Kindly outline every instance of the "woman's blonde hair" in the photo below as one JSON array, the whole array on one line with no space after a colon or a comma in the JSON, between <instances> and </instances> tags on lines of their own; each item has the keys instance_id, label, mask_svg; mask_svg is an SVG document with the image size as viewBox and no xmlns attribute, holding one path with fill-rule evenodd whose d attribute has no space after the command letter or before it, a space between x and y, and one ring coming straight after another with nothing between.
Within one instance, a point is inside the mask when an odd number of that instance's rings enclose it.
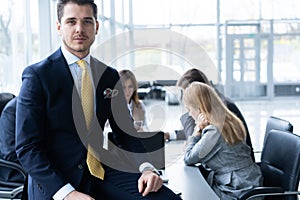
<instances>
[{"instance_id":1,"label":"woman's blonde hair","mask_svg":"<svg viewBox=\"0 0 300 200\"><path fill-rule=\"evenodd\" d=\"M184 92L183 101L186 106L190 106L197 109L198 108L202 114L206 117L209 123L217 127L223 136L226 142L230 144L234 144L240 142L244 140L246 136L246 132L243 124L239 118L237 117L226 107L212 87L206 84L198 82L193 82L186 88Z\"/></svg>"}]
</instances>

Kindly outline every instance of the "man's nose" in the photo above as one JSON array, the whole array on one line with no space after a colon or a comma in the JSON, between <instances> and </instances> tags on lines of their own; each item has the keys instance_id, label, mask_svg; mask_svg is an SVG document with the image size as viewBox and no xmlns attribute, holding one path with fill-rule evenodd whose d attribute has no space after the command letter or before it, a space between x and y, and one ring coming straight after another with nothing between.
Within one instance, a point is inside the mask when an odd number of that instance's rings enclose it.
<instances>
[{"instance_id":1,"label":"man's nose","mask_svg":"<svg viewBox=\"0 0 300 200\"><path fill-rule=\"evenodd\" d=\"M78 32L79 33L84 31L84 28L83 23L79 22L78 24L77 22L76 28L76 32Z\"/></svg>"}]
</instances>

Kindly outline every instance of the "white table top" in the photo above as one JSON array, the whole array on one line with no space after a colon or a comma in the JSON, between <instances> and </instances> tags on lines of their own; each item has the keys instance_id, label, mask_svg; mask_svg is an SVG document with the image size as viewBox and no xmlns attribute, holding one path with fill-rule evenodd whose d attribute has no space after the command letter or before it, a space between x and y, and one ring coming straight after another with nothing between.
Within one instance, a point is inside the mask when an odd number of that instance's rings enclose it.
<instances>
[{"instance_id":1,"label":"white table top","mask_svg":"<svg viewBox=\"0 0 300 200\"><path fill-rule=\"evenodd\" d=\"M171 165L166 167L165 173L169 180L165 185L171 189L176 193L181 193L182 200L195 200L199 199L208 200L219 200L219 198L214 192L203 177L198 168L193 166L188 166L184 164L183 159L179 159Z\"/></svg>"}]
</instances>

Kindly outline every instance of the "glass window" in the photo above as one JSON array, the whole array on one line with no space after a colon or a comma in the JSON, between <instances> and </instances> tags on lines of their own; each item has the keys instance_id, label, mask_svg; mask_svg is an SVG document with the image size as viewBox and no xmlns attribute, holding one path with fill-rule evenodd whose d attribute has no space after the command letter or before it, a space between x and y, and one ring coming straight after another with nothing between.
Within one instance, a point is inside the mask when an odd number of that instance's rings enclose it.
<instances>
[{"instance_id":1,"label":"glass window","mask_svg":"<svg viewBox=\"0 0 300 200\"><path fill-rule=\"evenodd\" d=\"M135 25L157 25L182 24L190 24L211 23L215 23L216 19L216 1L208 1L190 0L186 1L176 0L163 0L165 1L157 0L133 0L133 21Z\"/></svg>"},{"instance_id":2,"label":"glass window","mask_svg":"<svg viewBox=\"0 0 300 200\"><path fill-rule=\"evenodd\" d=\"M21 74L26 65L33 62L39 55L38 36L38 25L39 23L37 14L38 12L38 8L37 1L32 0L30 1L6 0L2 0L0 10L1 19L0 36L0 55L1 59L0 64L2 66L0 69L0 91L12 92L17 95L18 94L21 81Z\"/></svg>"},{"instance_id":3,"label":"glass window","mask_svg":"<svg viewBox=\"0 0 300 200\"><path fill-rule=\"evenodd\" d=\"M260 17L260 7L259 9L260 3L259 5L260 0L241 0L243 1L237 0L220 0L220 14L221 22L223 23L228 20L250 20L259 19Z\"/></svg>"},{"instance_id":4,"label":"glass window","mask_svg":"<svg viewBox=\"0 0 300 200\"><path fill-rule=\"evenodd\" d=\"M299 82L299 77L295 76L300 73L300 68L298 63L300 26L299 20L300 1L296 0L225 0L220 0L220 20L221 24L220 45L222 49L217 49L217 32L215 24L217 19L217 1L191 0L184 1L180 0L94 0L98 7L98 18L101 24L94 47L100 46L104 43L121 34L127 33L131 28L140 30L150 28L171 31L181 34L202 48L214 63L220 63L220 66L215 66L216 69L220 67L222 80L226 78L226 59L230 56L237 60L242 55L249 59L259 56L260 66L251 63L244 67L250 70L248 74L244 76L237 73L233 75L236 80L242 79L249 80L260 79L259 82L269 83L268 78L273 77L275 83L292 83ZM14 92L17 96L21 82L21 75L25 67L45 57L45 48L51 53L60 46L60 38L56 30L56 6L57 0L28 0L24 1L12 0L2 0L0 10L0 91ZM113 63L122 68L126 66L135 67L145 63L149 66L152 62L159 65L172 65L180 73L191 66L189 60L180 55L165 51L154 51L138 46L136 50L126 55L122 55ZM224 22L250 23L250 25L236 26L228 26L227 34L239 36L251 36L259 38L259 43L244 43L245 52L241 52L236 44L232 44L232 55L226 53L225 30L223 24ZM52 34L48 41L41 37L40 18L48 20L49 24L43 21L43 26L47 25ZM110 51L100 51L104 54L113 53L122 46L111 47ZM50 17L42 12L40 8L45 9L48 5L50 10ZM255 66L260 73L254 76L252 71ZM147 40L153 42L156 36L150 36ZM194 51L190 59L197 57L198 53ZM259 45L259 53L247 48L254 49ZM267 70L267 66L273 66L273 71ZM258 23L253 27L252 22ZM132 13L130 13L131 6L132 2ZM217 59L217 53L221 57Z\"/></svg>"}]
</instances>

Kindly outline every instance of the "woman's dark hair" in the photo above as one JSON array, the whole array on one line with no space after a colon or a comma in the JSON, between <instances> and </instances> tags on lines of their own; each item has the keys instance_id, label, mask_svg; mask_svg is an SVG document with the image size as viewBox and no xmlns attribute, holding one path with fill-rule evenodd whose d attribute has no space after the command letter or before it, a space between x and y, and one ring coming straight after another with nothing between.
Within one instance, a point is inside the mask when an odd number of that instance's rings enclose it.
<instances>
[{"instance_id":1,"label":"woman's dark hair","mask_svg":"<svg viewBox=\"0 0 300 200\"><path fill-rule=\"evenodd\" d=\"M57 13L58 21L61 22L61 18L63 17L64 13L64 7L66 4L71 2L72 3L79 5L89 5L91 6L93 10L94 17L97 21L97 6L94 2L94 0L59 0L57 4Z\"/></svg>"},{"instance_id":2,"label":"woman's dark hair","mask_svg":"<svg viewBox=\"0 0 300 200\"><path fill-rule=\"evenodd\" d=\"M178 81L177 80L176 86L181 87L184 89L188 87L191 83L197 81L197 82L201 82L211 86L211 84L206 75L201 71L195 68L191 69L190 69L185 72Z\"/></svg>"}]
</instances>

